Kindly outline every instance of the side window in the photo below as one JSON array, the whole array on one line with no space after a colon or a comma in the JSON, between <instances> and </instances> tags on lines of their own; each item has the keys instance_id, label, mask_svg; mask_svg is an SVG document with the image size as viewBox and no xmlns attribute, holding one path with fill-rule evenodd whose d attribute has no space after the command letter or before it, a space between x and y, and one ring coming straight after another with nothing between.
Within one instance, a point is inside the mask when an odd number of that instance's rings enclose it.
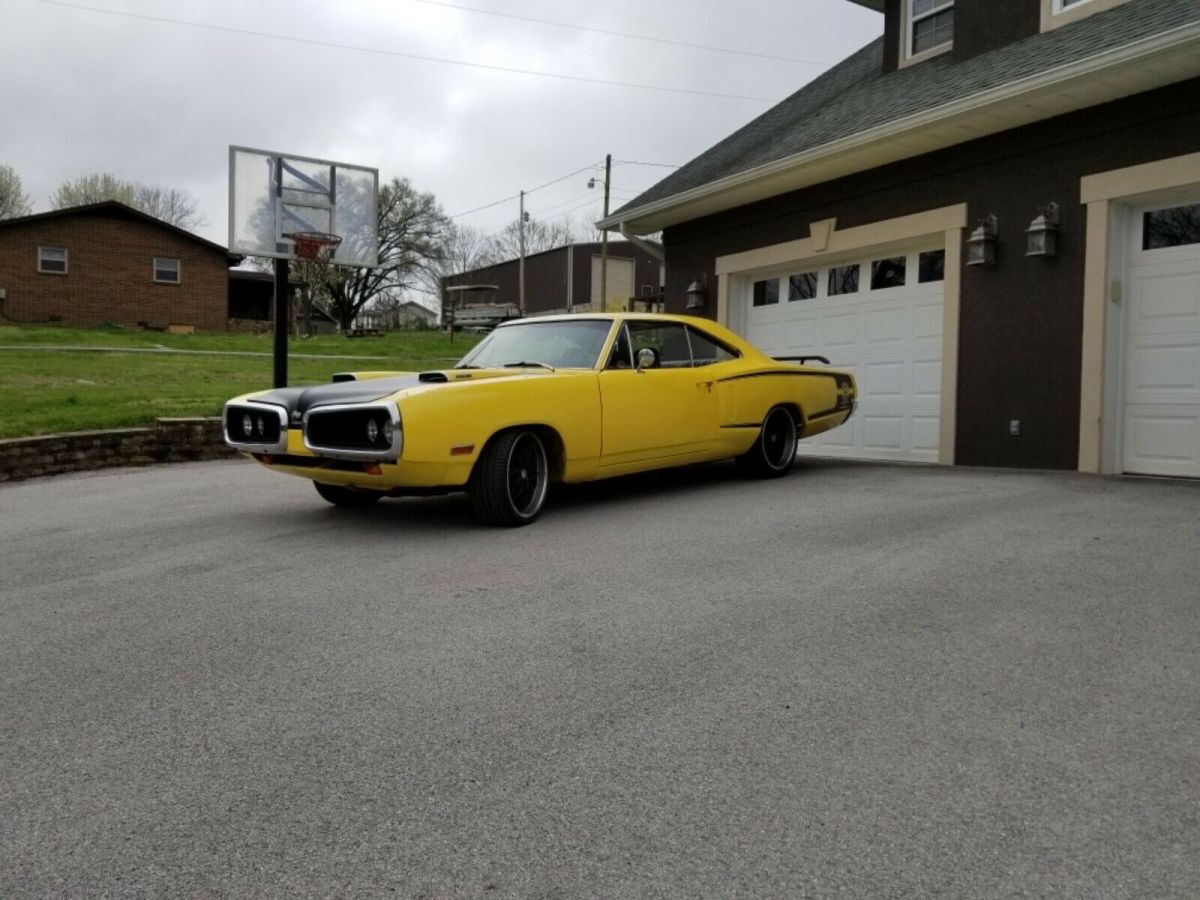
<instances>
[{"instance_id":1,"label":"side window","mask_svg":"<svg viewBox=\"0 0 1200 900\"><path fill-rule=\"evenodd\" d=\"M732 350L717 342L693 328L688 327L688 335L690 340L693 359L693 364L698 367L717 363L736 358L737 354Z\"/></svg>"},{"instance_id":2,"label":"side window","mask_svg":"<svg viewBox=\"0 0 1200 900\"><path fill-rule=\"evenodd\" d=\"M635 361L639 351L645 348L649 348L654 351L656 358L651 368L674 368L691 367L692 363L687 334L683 324L654 322L629 322L628 327Z\"/></svg>"},{"instance_id":3,"label":"side window","mask_svg":"<svg viewBox=\"0 0 1200 900\"><path fill-rule=\"evenodd\" d=\"M606 368L611 369L629 369L633 367L631 345L628 331L626 327L622 326L614 343Z\"/></svg>"},{"instance_id":4,"label":"side window","mask_svg":"<svg viewBox=\"0 0 1200 900\"><path fill-rule=\"evenodd\" d=\"M38 246L38 269L39 273L62 274L68 274L68 253L67 248L43 246Z\"/></svg>"},{"instance_id":5,"label":"side window","mask_svg":"<svg viewBox=\"0 0 1200 900\"><path fill-rule=\"evenodd\" d=\"M152 265L153 280L157 283L176 284L181 283L181 261L177 258L168 258L154 257Z\"/></svg>"}]
</instances>

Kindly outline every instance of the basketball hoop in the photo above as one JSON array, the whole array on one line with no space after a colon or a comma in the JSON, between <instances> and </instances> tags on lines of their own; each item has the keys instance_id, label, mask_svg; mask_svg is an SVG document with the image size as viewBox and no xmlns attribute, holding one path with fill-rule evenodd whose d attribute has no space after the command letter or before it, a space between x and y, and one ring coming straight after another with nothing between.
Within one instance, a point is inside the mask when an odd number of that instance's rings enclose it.
<instances>
[{"instance_id":1,"label":"basketball hoop","mask_svg":"<svg viewBox=\"0 0 1200 900\"><path fill-rule=\"evenodd\" d=\"M297 259L313 260L319 257L328 258L334 254L342 241L342 236L323 232L294 232L288 235L293 242Z\"/></svg>"}]
</instances>

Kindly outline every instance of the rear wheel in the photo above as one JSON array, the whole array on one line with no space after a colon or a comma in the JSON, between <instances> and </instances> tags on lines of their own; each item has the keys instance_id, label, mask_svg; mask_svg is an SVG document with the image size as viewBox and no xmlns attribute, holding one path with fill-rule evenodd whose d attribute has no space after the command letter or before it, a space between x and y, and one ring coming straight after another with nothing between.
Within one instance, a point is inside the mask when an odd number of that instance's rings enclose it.
<instances>
[{"instance_id":1,"label":"rear wheel","mask_svg":"<svg viewBox=\"0 0 1200 900\"><path fill-rule=\"evenodd\" d=\"M487 445L472 474L468 492L477 516L486 523L511 527L529 524L536 519L545 503L549 481L549 466L545 446L536 432L528 430L512 430L498 435Z\"/></svg>"},{"instance_id":2,"label":"rear wheel","mask_svg":"<svg viewBox=\"0 0 1200 900\"><path fill-rule=\"evenodd\" d=\"M767 414L758 438L750 450L736 459L739 470L752 477L769 478L782 476L790 469L796 452L797 440L796 422L791 411L783 406L776 406Z\"/></svg>"},{"instance_id":3,"label":"rear wheel","mask_svg":"<svg viewBox=\"0 0 1200 900\"><path fill-rule=\"evenodd\" d=\"M326 484L314 481L314 486L318 494L329 503L338 506L350 508L364 508L372 506L382 498L382 493L375 491L361 490L339 486Z\"/></svg>"}]
</instances>

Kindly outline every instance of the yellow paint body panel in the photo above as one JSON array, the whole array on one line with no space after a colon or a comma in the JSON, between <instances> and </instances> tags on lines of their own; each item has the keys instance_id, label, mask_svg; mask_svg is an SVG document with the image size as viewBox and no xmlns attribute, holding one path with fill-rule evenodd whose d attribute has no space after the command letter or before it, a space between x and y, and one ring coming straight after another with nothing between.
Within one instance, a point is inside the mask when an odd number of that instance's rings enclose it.
<instances>
[{"instance_id":1,"label":"yellow paint body panel","mask_svg":"<svg viewBox=\"0 0 1200 900\"><path fill-rule=\"evenodd\" d=\"M295 420L289 430L286 454L254 456L272 470L331 484L402 493L404 489L463 488L489 440L504 430L521 427L537 429L546 443L556 480L579 482L682 464L731 458L750 450L770 409L783 404L795 412L801 439L843 423L851 413L856 389L850 373L821 366L804 366L772 360L732 332L709 320L669 315L608 314L536 319L602 319L613 323L598 360L606 360L624 320L685 323L736 352L737 358L702 366L646 369L561 369L529 368L444 371L445 380L416 383L370 404L396 404L404 440L398 460L373 465L326 459L308 450ZM356 381L363 382L412 373L355 372ZM271 392L236 397L235 402L253 401Z\"/></svg>"}]
</instances>

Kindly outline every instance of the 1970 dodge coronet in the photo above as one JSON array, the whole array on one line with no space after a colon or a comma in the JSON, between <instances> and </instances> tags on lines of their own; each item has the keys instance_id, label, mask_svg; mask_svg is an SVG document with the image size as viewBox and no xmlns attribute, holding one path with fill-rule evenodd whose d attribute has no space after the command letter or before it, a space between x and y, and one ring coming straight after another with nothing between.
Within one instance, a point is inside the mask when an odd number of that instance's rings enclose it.
<instances>
[{"instance_id":1,"label":"1970 dodge coronet","mask_svg":"<svg viewBox=\"0 0 1200 900\"><path fill-rule=\"evenodd\" d=\"M226 443L274 470L312 480L323 499L341 506L362 507L386 497L466 490L480 519L498 525L525 525L538 517L552 482L581 482L665 467L731 458L751 477L779 477L791 468L798 440L845 423L855 407L856 385L849 372L770 358L727 329L707 320L676 315L585 314L524 319L498 326L451 369L418 373L362 372L335 375L333 384L272 390L240 396L224 406Z\"/></svg>"}]
</instances>

